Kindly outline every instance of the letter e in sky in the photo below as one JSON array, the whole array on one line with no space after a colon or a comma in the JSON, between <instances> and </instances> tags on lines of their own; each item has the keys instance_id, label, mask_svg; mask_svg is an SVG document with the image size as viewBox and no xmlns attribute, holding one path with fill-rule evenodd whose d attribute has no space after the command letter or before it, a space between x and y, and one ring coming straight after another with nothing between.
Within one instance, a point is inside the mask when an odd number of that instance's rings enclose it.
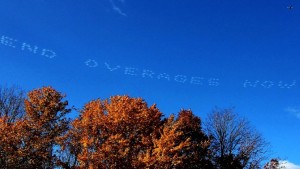
<instances>
[{"instance_id":1,"label":"letter e in sky","mask_svg":"<svg viewBox=\"0 0 300 169\"><path fill-rule=\"evenodd\" d=\"M6 46L8 46L13 48L17 47L13 44L17 42L18 41L14 39L3 35L2 37L1 35L0 43Z\"/></svg>"},{"instance_id":2,"label":"letter e in sky","mask_svg":"<svg viewBox=\"0 0 300 169\"><path fill-rule=\"evenodd\" d=\"M192 77L190 83L193 84L199 85L203 85L203 82L204 78L202 77Z\"/></svg>"},{"instance_id":3,"label":"letter e in sky","mask_svg":"<svg viewBox=\"0 0 300 169\"><path fill-rule=\"evenodd\" d=\"M136 70L137 72L137 68L126 67L124 71L124 74L129 75L136 76L137 75Z\"/></svg>"},{"instance_id":4,"label":"letter e in sky","mask_svg":"<svg viewBox=\"0 0 300 169\"><path fill-rule=\"evenodd\" d=\"M208 81L209 86L219 86L220 85L219 80L218 78L210 78Z\"/></svg>"}]
</instances>

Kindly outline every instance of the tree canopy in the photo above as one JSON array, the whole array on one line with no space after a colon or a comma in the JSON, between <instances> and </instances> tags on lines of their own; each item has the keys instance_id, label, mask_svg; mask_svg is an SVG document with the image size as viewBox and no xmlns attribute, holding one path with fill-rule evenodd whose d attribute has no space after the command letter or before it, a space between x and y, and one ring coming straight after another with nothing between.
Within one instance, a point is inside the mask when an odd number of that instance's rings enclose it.
<instances>
[{"instance_id":1,"label":"tree canopy","mask_svg":"<svg viewBox=\"0 0 300 169\"><path fill-rule=\"evenodd\" d=\"M209 115L205 128L202 127L202 120L190 110L180 110L177 115L173 114L166 118L154 103L151 107L141 98L134 98L127 96L114 96L104 100L98 99L88 102L80 111L80 116L72 120L65 118L71 110L68 106L68 102L63 94L50 87L44 87L30 91L24 101L24 109L20 110L25 114L11 121L13 114L5 112L6 109L0 109L0 168L100 168L131 169L140 168L156 169L165 168L175 169L188 168L201 168L205 169L216 168L250 168L259 168L264 149L262 147L266 144L260 135L250 127L246 121L240 119L234 114L225 110L220 112L215 112ZM15 97L11 97L4 103L8 103L10 98L15 101Z\"/></svg>"}]
</instances>

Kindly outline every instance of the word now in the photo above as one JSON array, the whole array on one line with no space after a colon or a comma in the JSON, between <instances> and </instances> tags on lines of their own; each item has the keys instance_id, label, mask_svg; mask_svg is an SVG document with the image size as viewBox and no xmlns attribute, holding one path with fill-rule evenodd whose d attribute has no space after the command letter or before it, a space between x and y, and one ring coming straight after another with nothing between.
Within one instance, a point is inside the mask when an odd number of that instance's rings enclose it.
<instances>
[{"instance_id":1,"label":"word now","mask_svg":"<svg viewBox=\"0 0 300 169\"><path fill-rule=\"evenodd\" d=\"M52 50L41 48L43 49L39 49L39 47L35 45L33 46L29 44L24 42L20 42L16 39L14 39L10 37L3 35L2 35L0 39L0 44L6 46L13 48L17 48L23 51L27 51L32 53L35 54L39 54L46 57L51 59L55 57L56 55L56 53Z\"/></svg>"},{"instance_id":2,"label":"word now","mask_svg":"<svg viewBox=\"0 0 300 169\"><path fill-rule=\"evenodd\" d=\"M252 87L253 88L259 87L266 88L278 87L284 89L289 89L296 85L296 80L294 80L290 83L285 83L282 81L277 82L271 81L258 81L260 80L253 81L245 80L244 84L243 85L244 88Z\"/></svg>"},{"instance_id":3,"label":"word now","mask_svg":"<svg viewBox=\"0 0 300 169\"><path fill-rule=\"evenodd\" d=\"M171 76L170 74L166 73L155 73L154 71L147 69L140 69L133 67L125 67L123 68L119 65L115 65L113 66L104 61L104 67L111 72L121 70L126 75L134 76L138 76L144 78L148 78L158 80L172 81L180 83L187 83L197 85L206 85L214 87L216 87L220 85L219 79L217 78L208 78L200 77L192 76L194 77L189 77L185 75L179 75ZM98 62L94 60L90 59L85 62L86 66L93 68L98 67Z\"/></svg>"}]
</instances>

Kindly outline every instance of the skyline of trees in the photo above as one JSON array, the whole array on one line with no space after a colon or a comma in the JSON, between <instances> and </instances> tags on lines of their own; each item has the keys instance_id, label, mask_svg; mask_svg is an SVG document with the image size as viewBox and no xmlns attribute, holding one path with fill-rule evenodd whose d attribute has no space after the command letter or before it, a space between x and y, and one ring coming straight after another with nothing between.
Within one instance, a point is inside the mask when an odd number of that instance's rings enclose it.
<instances>
[{"instance_id":1,"label":"skyline of trees","mask_svg":"<svg viewBox=\"0 0 300 169\"><path fill-rule=\"evenodd\" d=\"M208 116L208 120L204 122L190 110L180 110L178 114L165 117L155 104L150 106L141 98L132 98L128 96L113 96L105 100L93 100L87 103L80 111L80 116L72 120L65 116L71 112L65 95L50 87L44 87L30 91L25 98L23 90L17 90L13 88L1 88L0 97L0 168L134 168L147 168L151 169L162 168L214 168L219 169L228 168L247 168L251 169L262 168L262 161L266 155L267 144L261 135L249 125L248 121L239 117L232 109L215 109Z\"/></svg>"}]
</instances>

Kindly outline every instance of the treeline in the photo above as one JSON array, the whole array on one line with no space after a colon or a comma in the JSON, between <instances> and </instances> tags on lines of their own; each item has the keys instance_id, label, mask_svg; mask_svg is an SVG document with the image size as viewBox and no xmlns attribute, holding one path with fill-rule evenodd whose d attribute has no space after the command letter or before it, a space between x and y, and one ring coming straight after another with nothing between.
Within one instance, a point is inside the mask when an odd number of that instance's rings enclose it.
<instances>
[{"instance_id":1,"label":"treeline","mask_svg":"<svg viewBox=\"0 0 300 169\"><path fill-rule=\"evenodd\" d=\"M155 169L188 169L192 168L211 169L240 169L247 168L251 169L262 168L261 163L265 158L268 145L259 133L252 128L246 119L241 118L230 109L215 109L208 116L206 122L202 123L201 119L193 114L191 110L180 110L177 116L173 115L165 117L155 105L149 106L142 98L132 98L128 96L114 96L105 100L93 100L87 103L80 111L80 116L72 120L65 116L73 110L68 107L68 102L63 94L51 87L45 87L33 90L25 96L25 92L16 87L0 88L0 168L9 169L58 168L119 169L138 169L142 168ZM264 168L273 168L279 165L274 160L269 162Z\"/></svg>"}]
</instances>

